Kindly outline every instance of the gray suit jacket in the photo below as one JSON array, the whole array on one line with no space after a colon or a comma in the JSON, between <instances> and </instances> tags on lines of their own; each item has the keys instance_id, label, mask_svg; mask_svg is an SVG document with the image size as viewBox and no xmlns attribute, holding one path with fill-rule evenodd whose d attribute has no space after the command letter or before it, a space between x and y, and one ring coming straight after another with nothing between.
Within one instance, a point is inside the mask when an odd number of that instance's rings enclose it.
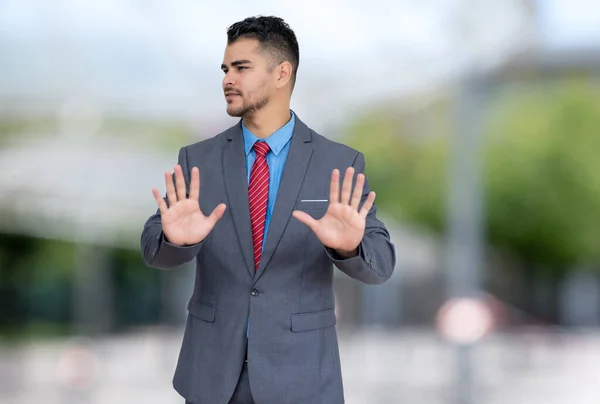
<instances>
[{"instance_id":1,"label":"gray suit jacket","mask_svg":"<svg viewBox=\"0 0 600 404\"><path fill-rule=\"evenodd\" d=\"M196 245L182 247L171 244L163 236L159 212L150 217L144 227L141 238L141 248L144 261L148 266L169 270L196 258L196 278L193 295L189 301L187 322L173 382L174 389L193 404L227 404L236 386L246 351L246 340L251 390L256 403L264 404L342 404L344 400L334 309L333 265L351 277L367 284L381 284L391 276L395 265L395 251L384 224L377 219L375 206L370 210L358 258L343 259L324 247L308 227L291 216L293 209L303 210L318 219L324 215L329 203L314 201L329 199L330 176L333 169L338 168L343 175L347 167L354 166L357 173L365 170L364 156L353 149L320 136L297 119L259 269L254 270L246 168L241 123L212 138L181 148L179 156L188 188L191 167L196 166L200 169L200 207L207 215L221 202L227 203L225 214L205 240ZM363 201L370 190L366 182ZM245 335L250 318L249 339Z\"/></svg>"}]
</instances>

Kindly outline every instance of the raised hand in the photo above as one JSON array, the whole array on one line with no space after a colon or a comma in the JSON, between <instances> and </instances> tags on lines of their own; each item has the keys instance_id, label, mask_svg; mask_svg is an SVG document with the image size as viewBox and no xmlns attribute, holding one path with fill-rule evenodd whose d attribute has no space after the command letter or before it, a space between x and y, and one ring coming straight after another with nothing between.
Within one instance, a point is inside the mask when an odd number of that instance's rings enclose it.
<instances>
[{"instance_id":1,"label":"raised hand","mask_svg":"<svg viewBox=\"0 0 600 404\"><path fill-rule=\"evenodd\" d=\"M183 246L196 244L204 240L212 230L217 222L224 214L227 205L220 203L209 216L205 216L202 212L199 205L200 179L199 170L196 166L192 168L190 184L189 199L186 195L186 186L181 165L176 165L174 170L176 186L174 185L172 175L169 171L164 172L168 205L157 189L153 187L152 191L161 214L162 229L166 239L173 244Z\"/></svg>"},{"instance_id":2,"label":"raised hand","mask_svg":"<svg viewBox=\"0 0 600 404\"><path fill-rule=\"evenodd\" d=\"M340 180L340 172L336 169L332 171L330 189L330 203L324 216L320 219L316 220L306 213L301 211L294 211L292 216L307 225L313 231L322 244L344 255L354 255L363 237L366 224L366 217L375 199L375 192L370 192L361 209L359 210L365 179L364 173L358 174L354 189L352 193L352 182L354 175L354 167L349 167L346 171L340 196L339 184Z\"/></svg>"}]
</instances>

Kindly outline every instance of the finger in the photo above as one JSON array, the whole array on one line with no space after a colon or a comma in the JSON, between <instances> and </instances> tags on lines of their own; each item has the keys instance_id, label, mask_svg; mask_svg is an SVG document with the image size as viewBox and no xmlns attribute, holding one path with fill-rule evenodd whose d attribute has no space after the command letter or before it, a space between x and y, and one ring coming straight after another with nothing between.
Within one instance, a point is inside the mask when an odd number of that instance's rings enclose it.
<instances>
[{"instance_id":1,"label":"finger","mask_svg":"<svg viewBox=\"0 0 600 404\"><path fill-rule=\"evenodd\" d=\"M223 202L216 207L215 208L209 216L208 218L212 224L213 227L223 216L226 209L226 206Z\"/></svg>"},{"instance_id":2,"label":"finger","mask_svg":"<svg viewBox=\"0 0 600 404\"><path fill-rule=\"evenodd\" d=\"M189 198L192 200L198 200L199 198L200 181L199 170L197 167L193 167L191 172L190 189Z\"/></svg>"},{"instance_id":3,"label":"finger","mask_svg":"<svg viewBox=\"0 0 600 404\"><path fill-rule=\"evenodd\" d=\"M332 172L331 178L330 189L330 203L339 203L339 181L340 173L338 169L334 169Z\"/></svg>"},{"instance_id":4,"label":"finger","mask_svg":"<svg viewBox=\"0 0 600 404\"><path fill-rule=\"evenodd\" d=\"M175 183L177 195L178 200L183 200L187 199L186 187L185 180L183 175L183 171L180 165L179 164L175 166Z\"/></svg>"},{"instance_id":5,"label":"finger","mask_svg":"<svg viewBox=\"0 0 600 404\"><path fill-rule=\"evenodd\" d=\"M318 221L308 214L304 212L296 210L291 214L295 217L295 218L306 225L312 230L314 231L317 227Z\"/></svg>"},{"instance_id":6,"label":"finger","mask_svg":"<svg viewBox=\"0 0 600 404\"><path fill-rule=\"evenodd\" d=\"M357 177L355 187L352 195L351 206L353 210L358 211L359 205L362 198L362 194L364 186L365 181L365 177L364 174L360 173Z\"/></svg>"},{"instance_id":7,"label":"finger","mask_svg":"<svg viewBox=\"0 0 600 404\"><path fill-rule=\"evenodd\" d=\"M173 206L177 201L177 198L173 181L173 176L171 172L167 171L164 174L165 178L166 190L168 202L169 206Z\"/></svg>"},{"instance_id":8,"label":"finger","mask_svg":"<svg viewBox=\"0 0 600 404\"><path fill-rule=\"evenodd\" d=\"M368 196L359 213L362 218L365 220L370 210L373 205L376 196L375 192L371 191Z\"/></svg>"},{"instance_id":9,"label":"finger","mask_svg":"<svg viewBox=\"0 0 600 404\"><path fill-rule=\"evenodd\" d=\"M158 190L159 189L153 188L152 191L154 197L160 211L161 215L165 214L168 209L167 205L163 197Z\"/></svg>"},{"instance_id":10,"label":"finger","mask_svg":"<svg viewBox=\"0 0 600 404\"><path fill-rule=\"evenodd\" d=\"M350 204L350 202L354 172L354 167L349 167L346 171L344 178L343 185L342 183L341 201L339 201L343 204Z\"/></svg>"}]
</instances>

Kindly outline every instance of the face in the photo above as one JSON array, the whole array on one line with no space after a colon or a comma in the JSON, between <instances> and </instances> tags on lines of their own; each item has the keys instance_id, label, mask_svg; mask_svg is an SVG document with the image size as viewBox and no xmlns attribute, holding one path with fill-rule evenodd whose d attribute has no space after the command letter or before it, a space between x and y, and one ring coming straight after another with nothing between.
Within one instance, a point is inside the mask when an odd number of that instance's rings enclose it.
<instances>
[{"instance_id":1,"label":"face","mask_svg":"<svg viewBox=\"0 0 600 404\"><path fill-rule=\"evenodd\" d=\"M248 39L240 39L226 47L223 63L221 67L225 75L222 83L227 105L227 113L233 117L249 117L266 106L276 88L276 79L273 74L275 69L271 69L268 57L259 51L259 41Z\"/></svg>"}]
</instances>

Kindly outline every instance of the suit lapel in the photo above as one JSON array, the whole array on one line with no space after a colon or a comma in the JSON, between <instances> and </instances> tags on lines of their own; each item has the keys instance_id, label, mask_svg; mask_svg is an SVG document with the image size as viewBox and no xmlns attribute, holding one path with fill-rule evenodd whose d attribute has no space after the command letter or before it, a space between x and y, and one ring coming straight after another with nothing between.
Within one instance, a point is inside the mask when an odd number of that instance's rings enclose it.
<instances>
[{"instance_id":1,"label":"suit lapel","mask_svg":"<svg viewBox=\"0 0 600 404\"><path fill-rule=\"evenodd\" d=\"M308 127L296 116L296 121L291 141L290 149L287 157L277 196L260 263L255 275L255 282L259 279L273 255L289 221L302 185L303 180L311 158L313 150L311 139L311 133ZM249 210L246 191L246 209ZM250 222L248 218L248 227Z\"/></svg>"},{"instance_id":2,"label":"suit lapel","mask_svg":"<svg viewBox=\"0 0 600 404\"><path fill-rule=\"evenodd\" d=\"M249 213L248 186L246 168L246 161L244 149L241 120L239 124L231 128L225 133L227 140L223 153L223 171L228 203L228 208L231 212L241 250L245 260L247 268L251 277L255 277L252 236L250 217Z\"/></svg>"}]
</instances>

